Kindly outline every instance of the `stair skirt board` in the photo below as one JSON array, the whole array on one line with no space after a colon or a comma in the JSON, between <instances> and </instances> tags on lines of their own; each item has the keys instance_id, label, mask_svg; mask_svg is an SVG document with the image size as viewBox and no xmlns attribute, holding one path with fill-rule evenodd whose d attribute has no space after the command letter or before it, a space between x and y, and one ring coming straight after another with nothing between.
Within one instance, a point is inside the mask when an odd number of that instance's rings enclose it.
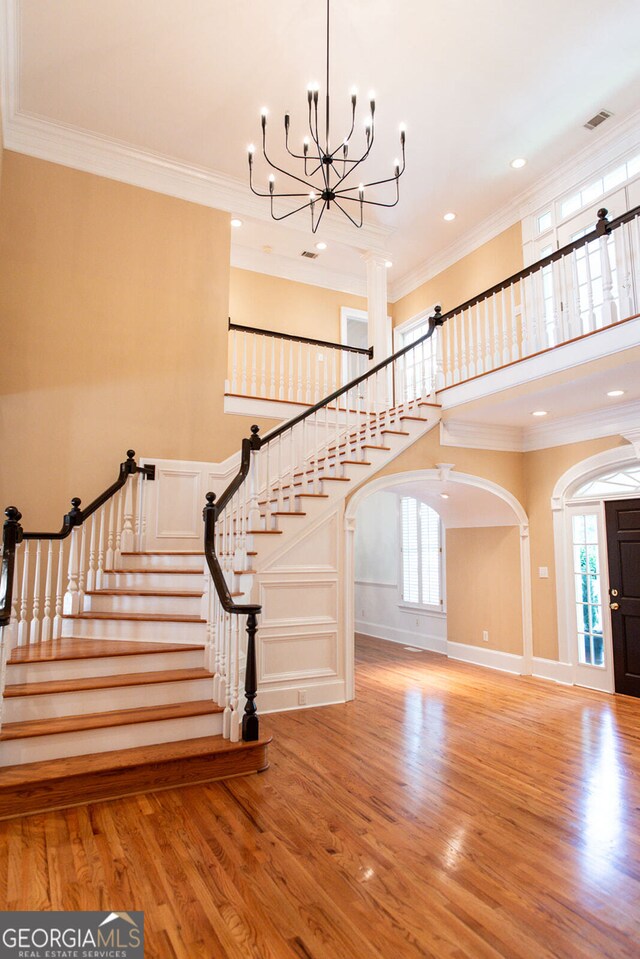
<instances>
[{"instance_id":1,"label":"stair skirt board","mask_svg":"<svg viewBox=\"0 0 640 959\"><path fill-rule=\"evenodd\" d=\"M8 768L0 771L0 820L133 795L211 782L235 776L248 775L264 771L268 766L267 750L270 739L262 739L257 742L232 744L217 737L207 736L170 745L151 746L144 749L124 749L114 754L82 755L68 761L62 760Z\"/></svg>"},{"instance_id":2,"label":"stair skirt board","mask_svg":"<svg viewBox=\"0 0 640 959\"><path fill-rule=\"evenodd\" d=\"M115 752L119 750L211 736L221 735L223 718L221 711L214 713L92 729L46 735L0 742L0 763L2 767L89 754ZM5 770L0 769L1 776Z\"/></svg>"}]
</instances>

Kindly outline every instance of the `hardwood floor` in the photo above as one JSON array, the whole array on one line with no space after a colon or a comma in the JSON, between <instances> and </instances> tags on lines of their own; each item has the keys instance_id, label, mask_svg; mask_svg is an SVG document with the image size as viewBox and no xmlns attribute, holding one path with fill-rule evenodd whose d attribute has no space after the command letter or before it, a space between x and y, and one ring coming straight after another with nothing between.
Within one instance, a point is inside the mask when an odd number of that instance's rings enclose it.
<instances>
[{"instance_id":1,"label":"hardwood floor","mask_svg":"<svg viewBox=\"0 0 640 959\"><path fill-rule=\"evenodd\" d=\"M0 909L144 909L147 959L414 959L636 959L640 953L640 702L498 673L361 637L358 643L357 700L350 704L278 714L264 718L262 732L273 734L269 770L261 775L106 802L0 823Z\"/></svg>"}]
</instances>

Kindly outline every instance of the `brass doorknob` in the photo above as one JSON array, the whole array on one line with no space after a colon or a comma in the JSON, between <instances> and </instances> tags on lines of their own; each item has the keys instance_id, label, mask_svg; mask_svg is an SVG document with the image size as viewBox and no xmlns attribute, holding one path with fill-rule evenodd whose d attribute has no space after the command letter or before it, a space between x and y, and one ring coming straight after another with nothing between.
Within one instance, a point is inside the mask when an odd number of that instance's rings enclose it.
<instances>
[{"instance_id":1,"label":"brass doorknob","mask_svg":"<svg viewBox=\"0 0 640 959\"><path fill-rule=\"evenodd\" d=\"M619 608L619 604L616 602L610 604L610 609L613 610L618 610Z\"/></svg>"}]
</instances>

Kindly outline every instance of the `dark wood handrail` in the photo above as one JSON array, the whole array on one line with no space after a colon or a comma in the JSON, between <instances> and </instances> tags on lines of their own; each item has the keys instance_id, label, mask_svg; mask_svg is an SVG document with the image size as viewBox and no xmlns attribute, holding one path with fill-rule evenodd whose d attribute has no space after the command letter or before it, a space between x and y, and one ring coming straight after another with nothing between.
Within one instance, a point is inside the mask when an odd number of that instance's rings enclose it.
<instances>
[{"instance_id":1,"label":"dark wood handrail","mask_svg":"<svg viewBox=\"0 0 640 959\"><path fill-rule=\"evenodd\" d=\"M338 343L311 338L293 334L284 333L232 323L229 318L228 330L233 331L244 332L291 341L353 353L365 355L372 359L374 354L374 350L373 346L366 348L360 348Z\"/></svg>"},{"instance_id":2,"label":"dark wood handrail","mask_svg":"<svg viewBox=\"0 0 640 959\"><path fill-rule=\"evenodd\" d=\"M594 230L582 237L567 244L468 300L442 315L443 322L483 301L493 295L512 286L531 275L540 271L558 260L587 245L595 239L608 234L640 215L640 204L611 221L607 220L608 212L605 207L598 211L598 220Z\"/></svg>"},{"instance_id":3,"label":"dark wood handrail","mask_svg":"<svg viewBox=\"0 0 640 959\"><path fill-rule=\"evenodd\" d=\"M0 587L4 591L0 600L0 627L5 626L10 622L13 593L13 585L15 565L15 549L21 542L29 540L62 540L67 538L75 527L81 526L90 516L120 490L125 484L129 476L139 472L152 479L156 468L152 466L138 466L135 460L135 450L127 450L127 460L120 464L118 479L97 497L84 509L80 509L81 500L75 496L71 501L71 510L64 515L61 529L56 532L33 532L24 530L21 524L22 515L16 507L11 506L6 508L5 513L6 518L3 529L3 549Z\"/></svg>"}]
</instances>

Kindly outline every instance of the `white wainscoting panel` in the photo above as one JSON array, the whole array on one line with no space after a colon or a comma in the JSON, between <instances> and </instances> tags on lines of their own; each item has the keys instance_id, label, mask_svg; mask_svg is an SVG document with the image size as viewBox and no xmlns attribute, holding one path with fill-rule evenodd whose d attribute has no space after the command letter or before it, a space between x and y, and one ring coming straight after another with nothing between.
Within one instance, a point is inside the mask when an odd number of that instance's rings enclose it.
<instances>
[{"instance_id":1,"label":"white wainscoting panel","mask_svg":"<svg viewBox=\"0 0 640 959\"><path fill-rule=\"evenodd\" d=\"M277 682L329 677L336 677L338 672L337 657L337 630L303 633L297 630L290 635L272 635L262 634L260 647L261 653L260 677L263 682Z\"/></svg>"},{"instance_id":2,"label":"white wainscoting panel","mask_svg":"<svg viewBox=\"0 0 640 959\"><path fill-rule=\"evenodd\" d=\"M442 653L446 653L447 641L446 613L406 607L400 604L398 586L394 583L375 583L356 580L355 589L355 631L381 639Z\"/></svg>"}]
</instances>

